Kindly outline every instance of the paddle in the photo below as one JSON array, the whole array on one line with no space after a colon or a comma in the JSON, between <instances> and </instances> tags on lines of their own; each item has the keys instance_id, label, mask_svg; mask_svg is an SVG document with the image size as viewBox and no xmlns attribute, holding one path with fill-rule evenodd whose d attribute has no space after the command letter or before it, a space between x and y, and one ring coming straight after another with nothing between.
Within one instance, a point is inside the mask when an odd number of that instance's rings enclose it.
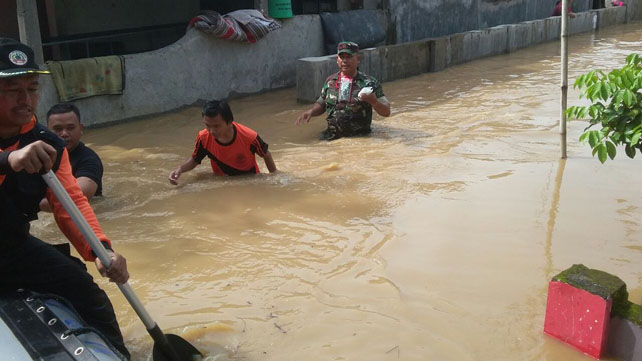
<instances>
[{"instance_id":1,"label":"paddle","mask_svg":"<svg viewBox=\"0 0 642 361\"><path fill-rule=\"evenodd\" d=\"M203 356L197 349L184 339L176 335L170 334L164 334L156 323L147 312L129 284L125 283L118 286L145 326L148 332L154 341L153 356L153 361L191 361L195 358L199 359ZM53 170L43 174L44 180L68 213L97 256L108 269L111 265L111 260L106 250L93 231L69 195L53 172Z\"/></svg>"}]
</instances>

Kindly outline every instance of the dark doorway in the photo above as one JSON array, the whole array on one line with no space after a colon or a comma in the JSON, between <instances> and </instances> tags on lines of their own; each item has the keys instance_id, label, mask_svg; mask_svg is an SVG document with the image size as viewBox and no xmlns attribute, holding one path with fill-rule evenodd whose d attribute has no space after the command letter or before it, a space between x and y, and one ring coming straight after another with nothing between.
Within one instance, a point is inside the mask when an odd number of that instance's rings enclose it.
<instances>
[{"instance_id":1,"label":"dark doorway","mask_svg":"<svg viewBox=\"0 0 642 361\"><path fill-rule=\"evenodd\" d=\"M593 4L592 9L598 9L605 8L605 0L593 0Z\"/></svg>"},{"instance_id":2,"label":"dark doorway","mask_svg":"<svg viewBox=\"0 0 642 361\"><path fill-rule=\"evenodd\" d=\"M337 12L337 0L292 0L292 10L295 15L304 14L318 14L322 12Z\"/></svg>"},{"instance_id":3,"label":"dark doorway","mask_svg":"<svg viewBox=\"0 0 642 361\"><path fill-rule=\"evenodd\" d=\"M243 9L255 9L254 0L200 0L200 6L201 10L213 10L221 14L225 14L232 11Z\"/></svg>"}]
</instances>

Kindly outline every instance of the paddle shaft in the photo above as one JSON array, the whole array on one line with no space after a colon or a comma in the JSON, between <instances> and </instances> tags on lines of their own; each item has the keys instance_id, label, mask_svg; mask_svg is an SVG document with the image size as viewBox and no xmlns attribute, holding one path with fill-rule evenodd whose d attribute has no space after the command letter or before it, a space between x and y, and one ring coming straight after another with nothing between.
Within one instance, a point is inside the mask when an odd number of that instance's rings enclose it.
<instances>
[{"instance_id":1,"label":"paddle shaft","mask_svg":"<svg viewBox=\"0 0 642 361\"><path fill-rule=\"evenodd\" d=\"M56 197L60 202L89 244L91 248L107 269L111 266L111 258L76 205L71 198L52 170L42 175L45 181ZM146 328L154 340L162 345L162 347L175 355L165 336L146 310L130 286L127 282L122 284L117 285L144 324ZM178 357L171 357L178 361Z\"/></svg>"}]
</instances>

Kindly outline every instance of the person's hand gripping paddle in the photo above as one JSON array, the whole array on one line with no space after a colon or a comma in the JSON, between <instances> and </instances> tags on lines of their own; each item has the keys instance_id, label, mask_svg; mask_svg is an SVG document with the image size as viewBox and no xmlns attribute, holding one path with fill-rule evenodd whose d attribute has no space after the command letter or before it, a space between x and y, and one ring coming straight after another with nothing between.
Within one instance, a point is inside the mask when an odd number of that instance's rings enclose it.
<instances>
[{"instance_id":1,"label":"person's hand gripping paddle","mask_svg":"<svg viewBox=\"0 0 642 361\"><path fill-rule=\"evenodd\" d=\"M126 282L118 285L120 289L145 326L148 332L154 341L153 356L153 361L187 361L200 360L203 356L197 349L188 342L179 336L171 334L164 334L156 323L148 313L138 298L129 284ZM52 171L49 171L42 175L45 181L56 197L61 203L104 266L108 268L111 266L111 259L103 245L102 245L89 225L58 179Z\"/></svg>"}]
</instances>

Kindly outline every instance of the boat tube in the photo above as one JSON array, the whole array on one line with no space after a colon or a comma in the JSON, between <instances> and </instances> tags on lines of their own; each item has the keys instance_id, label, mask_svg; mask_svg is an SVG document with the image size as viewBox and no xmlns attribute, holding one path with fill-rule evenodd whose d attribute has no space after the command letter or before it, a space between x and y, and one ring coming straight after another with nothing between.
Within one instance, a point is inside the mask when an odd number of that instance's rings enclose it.
<instances>
[{"instance_id":1,"label":"boat tube","mask_svg":"<svg viewBox=\"0 0 642 361\"><path fill-rule=\"evenodd\" d=\"M68 301L58 296L50 294L41 294L28 290L20 289L15 291L0 293L0 359L5 360L18 361L31 360L54 361L127 361L125 357L117 351L99 331L86 324Z\"/></svg>"}]
</instances>

